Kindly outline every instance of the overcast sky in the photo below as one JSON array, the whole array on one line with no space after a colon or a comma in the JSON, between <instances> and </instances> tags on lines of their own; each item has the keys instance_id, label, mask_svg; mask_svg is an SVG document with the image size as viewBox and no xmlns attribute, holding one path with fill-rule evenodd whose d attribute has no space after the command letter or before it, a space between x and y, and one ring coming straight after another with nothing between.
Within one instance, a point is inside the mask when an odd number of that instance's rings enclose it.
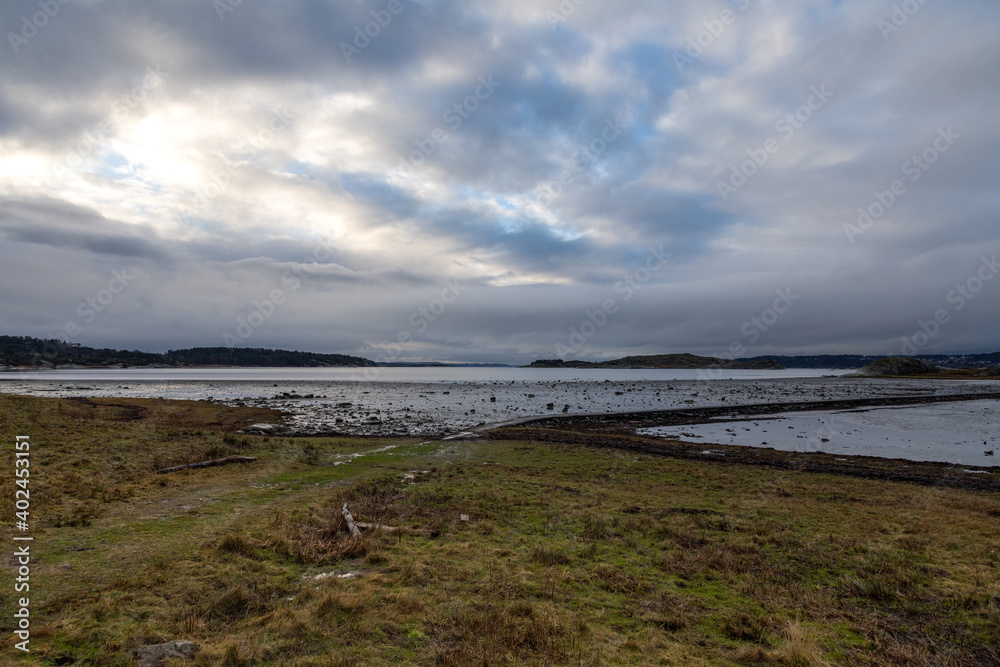
<instances>
[{"instance_id":1,"label":"overcast sky","mask_svg":"<svg viewBox=\"0 0 1000 667\"><path fill-rule=\"evenodd\" d=\"M734 346L742 356L777 353L900 353L906 336L921 353L1000 350L1000 281L993 259L1000 250L1000 5L996 1L766 0L461 0L9 0L0 14L0 310L0 333L60 338L89 345L155 350L224 344L349 353L385 359L528 362L537 358L603 359L629 354L680 352L721 355Z\"/></svg>"}]
</instances>

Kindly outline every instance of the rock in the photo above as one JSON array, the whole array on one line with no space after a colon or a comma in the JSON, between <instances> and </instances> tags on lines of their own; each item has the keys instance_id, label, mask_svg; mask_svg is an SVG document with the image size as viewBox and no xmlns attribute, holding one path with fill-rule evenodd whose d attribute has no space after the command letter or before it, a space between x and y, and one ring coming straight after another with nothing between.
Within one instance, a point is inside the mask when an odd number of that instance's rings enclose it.
<instances>
[{"instance_id":1,"label":"rock","mask_svg":"<svg viewBox=\"0 0 1000 667\"><path fill-rule=\"evenodd\" d=\"M269 433L273 432L277 429L277 425L262 423L253 424L247 427L246 431L255 431L265 433Z\"/></svg>"},{"instance_id":2,"label":"rock","mask_svg":"<svg viewBox=\"0 0 1000 667\"><path fill-rule=\"evenodd\" d=\"M938 371L937 367L916 359L901 357L887 357L876 361L860 369L856 374L862 376L906 376L930 374Z\"/></svg>"},{"instance_id":3,"label":"rock","mask_svg":"<svg viewBox=\"0 0 1000 667\"><path fill-rule=\"evenodd\" d=\"M142 647L135 650L134 655L139 667L160 667L172 659L177 658L189 660L194 660L197 649L196 643L189 641L178 640L167 643Z\"/></svg>"}]
</instances>

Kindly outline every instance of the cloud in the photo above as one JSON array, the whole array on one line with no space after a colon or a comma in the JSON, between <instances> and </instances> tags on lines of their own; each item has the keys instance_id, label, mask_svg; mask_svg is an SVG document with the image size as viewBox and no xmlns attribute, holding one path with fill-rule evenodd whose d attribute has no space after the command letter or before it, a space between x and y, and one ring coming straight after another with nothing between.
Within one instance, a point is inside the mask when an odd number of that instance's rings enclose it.
<instances>
[{"instance_id":1,"label":"cloud","mask_svg":"<svg viewBox=\"0 0 1000 667\"><path fill-rule=\"evenodd\" d=\"M381 1L271 0L234 4L220 16L211 3L192 0L80 1L65 5L28 39L7 41L0 67L0 297L7 332L42 336L58 330L124 266L136 271L137 279L77 335L81 343L156 348L214 344L277 289L287 298L254 334L253 344L365 354L409 331L405 357L523 362L552 353L578 324L646 260L650 246L674 254L578 353L586 358L673 350L722 354L734 340L747 344L747 353L811 351L892 352L925 319L1000 246L996 223L1000 90L996 3L923 4L903 20L878 0L812 0L792 6L766 1L584 3L552 22L558 3L432 0L401 0L396 14ZM929 343L927 351L982 351L993 348L998 316L992 282ZM803 296L789 312L752 342L740 329L788 286ZM450 279L468 286L460 298L418 333L408 320L433 301ZM848 228L898 180L906 187L859 236ZM0 20L16 33L37 5L19 1L0 7ZM958 136L948 150L923 160L942 130ZM719 185L742 181L746 181L722 198ZM818 105L815 90L833 91Z\"/></svg>"},{"instance_id":2,"label":"cloud","mask_svg":"<svg viewBox=\"0 0 1000 667\"><path fill-rule=\"evenodd\" d=\"M8 241L72 249L84 252L124 258L166 259L163 251L158 247L155 235L147 225L129 225L106 219L97 212L56 200L41 199L31 200L0 199L0 224Z\"/></svg>"}]
</instances>

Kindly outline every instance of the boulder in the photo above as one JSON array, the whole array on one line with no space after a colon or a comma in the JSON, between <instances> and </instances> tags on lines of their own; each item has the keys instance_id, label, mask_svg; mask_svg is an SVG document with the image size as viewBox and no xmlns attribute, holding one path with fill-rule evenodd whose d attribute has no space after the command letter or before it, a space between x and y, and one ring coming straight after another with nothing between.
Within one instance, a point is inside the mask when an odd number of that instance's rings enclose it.
<instances>
[{"instance_id":1,"label":"boulder","mask_svg":"<svg viewBox=\"0 0 1000 667\"><path fill-rule=\"evenodd\" d=\"M248 432L257 432L266 434L275 432L278 428L278 426L273 424L261 423L251 425L245 429Z\"/></svg>"}]
</instances>

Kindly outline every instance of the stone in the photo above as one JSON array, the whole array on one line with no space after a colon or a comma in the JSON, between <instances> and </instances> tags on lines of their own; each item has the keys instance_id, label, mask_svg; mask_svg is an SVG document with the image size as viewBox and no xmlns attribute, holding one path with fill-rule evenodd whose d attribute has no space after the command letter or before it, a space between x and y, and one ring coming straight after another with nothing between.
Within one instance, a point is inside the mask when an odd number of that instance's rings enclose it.
<instances>
[{"instance_id":1,"label":"stone","mask_svg":"<svg viewBox=\"0 0 1000 667\"><path fill-rule=\"evenodd\" d=\"M134 655L139 667L160 667L172 659L178 658L188 660L194 660L197 649L196 643L189 641L178 640L161 644L142 647L135 650Z\"/></svg>"}]
</instances>

